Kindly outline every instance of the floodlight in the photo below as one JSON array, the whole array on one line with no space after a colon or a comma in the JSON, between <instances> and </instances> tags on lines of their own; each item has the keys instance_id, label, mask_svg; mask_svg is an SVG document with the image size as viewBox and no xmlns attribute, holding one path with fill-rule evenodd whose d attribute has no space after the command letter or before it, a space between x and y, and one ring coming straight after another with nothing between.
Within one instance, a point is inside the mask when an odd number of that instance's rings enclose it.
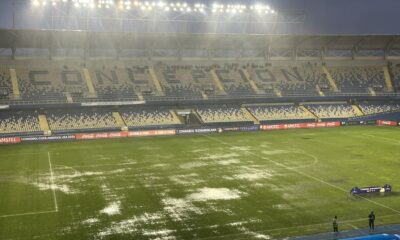
<instances>
[{"instance_id":1,"label":"floodlight","mask_svg":"<svg viewBox=\"0 0 400 240\"><path fill-rule=\"evenodd\" d=\"M38 0L34 0L33 3L34 6L38 6L39 5L39 1Z\"/></svg>"}]
</instances>

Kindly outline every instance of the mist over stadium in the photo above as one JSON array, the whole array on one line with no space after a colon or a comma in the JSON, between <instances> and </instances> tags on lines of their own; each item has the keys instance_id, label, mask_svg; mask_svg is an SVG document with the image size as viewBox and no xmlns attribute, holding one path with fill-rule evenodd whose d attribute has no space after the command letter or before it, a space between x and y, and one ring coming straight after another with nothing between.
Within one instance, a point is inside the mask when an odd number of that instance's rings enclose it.
<instances>
[{"instance_id":1,"label":"mist over stadium","mask_svg":"<svg viewBox=\"0 0 400 240\"><path fill-rule=\"evenodd\" d=\"M0 6L0 239L147 239L151 240L282 239L312 240L347 239L400 239L399 163L400 155L400 37L398 1L344 0L195 1L89 0L3 0Z\"/></svg>"}]
</instances>

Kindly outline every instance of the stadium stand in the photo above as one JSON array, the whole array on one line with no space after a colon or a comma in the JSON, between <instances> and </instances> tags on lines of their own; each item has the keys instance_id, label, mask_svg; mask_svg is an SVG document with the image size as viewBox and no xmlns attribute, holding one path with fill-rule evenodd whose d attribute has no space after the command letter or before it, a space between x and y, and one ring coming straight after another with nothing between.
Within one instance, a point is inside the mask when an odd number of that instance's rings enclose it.
<instances>
[{"instance_id":1,"label":"stadium stand","mask_svg":"<svg viewBox=\"0 0 400 240\"><path fill-rule=\"evenodd\" d=\"M97 95L96 100L101 101L129 101L138 100L138 97L135 91L134 81L129 81L129 70L127 73L126 69L121 69L121 67L115 66L113 68L105 67L104 65L100 66L98 64L94 64L89 67L90 76L92 76L93 81L95 90ZM141 80L145 82L145 89L153 89L147 85L148 81L146 80ZM141 92L139 87L139 93Z\"/></svg>"},{"instance_id":2,"label":"stadium stand","mask_svg":"<svg viewBox=\"0 0 400 240\"><path fill-rule=\"evenodd\" d=\"M50 111L46 114L49 126L52 131L63 132L67 132L71 130L99 131L115 130L119 130L121 129L110 111L99 109L79 109L77 110L70 110Z\"/></svg>"},{"instance_id":3,"label":"stadium stand","mask_svg":"<svg viewBox=\"0 0 400 240\"><path fill-rule=\"evenodd\" d=\"M399 111L400 109L400 104L394 103L361 103L357 105L360 107L364 114L368 115L370 114L374 114L386 112Z\"/></svg>"},{"instance_id":4,"label":"stadium stand","mask_svg":"<svg viewBox=\"0 0 400 240\"><path fill-rule=\"evenodd\" d=\"M300 96L316 96L320 95L319 90L331 91L325 75L320 67L319 67L310 63L308 64L304 64L297 66L268 66L252 64L248 64L246 68L250 74L251 78L255 80L258 88L263 90L266 95L273 95L278 91L284 96L291 96L295 95Z\"/></svg>"},{"instance_id":5,"label":"stadium stand","mask_svg":"<svg viewBox=\"0 0 400 240\"><path fill-rule=\"evenodd\" d=\"M390 74L392 77L393 87L395 91L400 92L400 64L391 64L390 67Z\"/></svg>"},{"instance_id":6,"label":"stadium stand","mask_svg":"<svg viewBox=\"0 0 400 240\"><path fill-rule=\"evenodd\" d=\"M0 134L2 135L23 133L26 134L42 134L43 132L40 127L38 117L36 113L32 112L0 112Z\"/></svg>"},{"instance_id":7,"label":"stadium stand","mask_svg":"<svg viewBox=\"0 0 400 240\"><path fill-rule=\"evenodd\" d=\"M245 75L240 69L239 64L226 64L224 65L214 65L213 68L218 79L221 83L224 89L224 92L233 97L238 97L253 96L255 93L249 83Z\"/></svg>"},{"instance_id":8,"label":"stadium stand","mask_svg":"<svg viewBox=\"0 0 400 240\"><path fill-rule=\"evenodd\" d=\"M0 100L3 99L7 99L11 98L13 93L11 83L9 78L9 74L7 74L7 70L4 66L0 65Z\"/></svg>"},{"instance_id":9,"label":"stadium stand","mask_svg":"<svg viewBox=\"0 0 400 240\"><path fill-rule=\"evenodd\" d=\"M278 120L283 120L304 119L313 119L313 118L309 113L305 111L301 108L292 104L280 104L278 105L260 105L248 106L247 108L257 119L261 121Z\"/></svg>"},{"instance_id":10,"label":"stadium stand","mask_svg":"<svg viewBox=\"0 0 400 240\"><path fill-rule=\"evenodd\" d=\"M154 127L159 128L175 126L179 126L182 124L179 120L170 110L161 108L157 109L139 109L123 108L119 111L122 118L128 127L132 129L135 128L139 128Z\"/></svg>"},{"instance_id":11,"label":"stadium stand","mask_svg":"<svg viewBox=\"0 0 400 240\"><path fill-rule=\"evenodd\" d=\"M186 65L188 66L158 64L156 68L156 73L160 81L166 95L166 96L174 98L193 99L202 99L202 96L200 92L200 85L197 79L197 82L193 79L192 68L194 68L190 65Z\"/></svg>"},{"instance_id":12,"label":"stadium stand","mask_svg":"<svg viewBox=\"0 0 400 240\"><path fill-rule=\"evenodd\" d=\"M324 119L333 119L346 118L353 117L357 116L357 114L353 108L352 107L352 106L346 103L331 103L329 104L305 104L304 106L311 112L319 118Z\"/></svg>"},{"instance_id":13,"label":"stadium stand","mask_svg":"<svg viewBox=\"0 0 400 240\"><path fill-rule=\"evenodd\" d=\"M197 108L196 110L201 119L204 123L234 123L243 122L252 123L254 122L250 119L248 117L245 113L240 107L227 105L214 105L212 106L206 106Z\"/></svg>"},{"instance_id":14,"label":"stadium stand","mask_svg":"<svg viewBox=\"0 0 400 240\"><path fill-rule=\"evenodd\" d=\"M344 67L343 66L339 67L329 67L329 70L339 89L343 93L370 93L383 92L387 91L385 81L385 79L382 67L374 66L363 67L357 66L348 66Z\"/></svg>"}]
</instances>

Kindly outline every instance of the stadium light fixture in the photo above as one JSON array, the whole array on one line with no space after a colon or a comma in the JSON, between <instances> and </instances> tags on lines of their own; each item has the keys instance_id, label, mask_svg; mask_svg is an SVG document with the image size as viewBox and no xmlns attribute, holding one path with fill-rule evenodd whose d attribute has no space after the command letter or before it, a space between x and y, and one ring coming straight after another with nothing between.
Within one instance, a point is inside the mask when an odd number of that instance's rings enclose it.
<instances>
[{"instance_id":1,"label":"stadium light fixture","mask_svg":"<svg viewBox=\"0 0 400 240\"><path fill-rule=\"evenodd\" d=\"M232 14L248 12L271 14L277 14L277 11L267 4L257 3L253 5L237 4L236 3L230 4L223 4L216 2L209 5L197 2L198 3L193 3L174 0L108 0L30 0L34 6L46 6L48 3L54 6L64 6L69 3L77 8L83 7L84 8L108 8L106 9L115 8L121 10L127 10L134 9L148 11L152 10L157 11L172 11L186 13L196 12L197 14L202 13L230 13Z\"/></svg>"}]
</instances>

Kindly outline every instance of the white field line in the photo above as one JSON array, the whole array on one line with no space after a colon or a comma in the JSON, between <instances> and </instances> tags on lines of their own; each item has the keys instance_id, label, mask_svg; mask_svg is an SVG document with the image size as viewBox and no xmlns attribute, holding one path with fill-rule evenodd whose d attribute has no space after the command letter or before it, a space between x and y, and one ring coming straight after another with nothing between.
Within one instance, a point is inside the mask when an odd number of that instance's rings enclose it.
<instances>
[{"instance_id":1,"label":"white field line","mask_svg":"<svg viewBox=\"0 0 400 240\"><path fill-rule=\"evenodd\" d=\"M27 155L39 155L44 153L42 152L27 152L25 153L10 153L0 154L0 156L12 156Z\"/></svg>"},{"instance_id":2,"label":"white field line","mask_svg":"<svg viewBox=\"0 0 400 240\"><path fill-rule=\"evenodd\" d=\"M290 171L292 171L308 178L312 179L316 181L324 184L333 188L341 191L347 193L349 193L349 191L345 189L325 181L324 180L311 175L303 172L299 170L285 165L276 161L269 159L271 158L266 158L255 153L247 150L243 150L239 149L241 151L247 152L247 153L252 155L260 159L268 160L276 165L284 168ZM383 204L361 196L357 196L360 198L373 204L390 210L396 213L400 214L400 211L390 207ZM203 136L212 140L223 144L232 147L239 147L234 145L233 145L219 139L205 135L203 135Z\"/></svg>"},{"instance_id":3,"label":"white field line","mask_svg":"<svg viewBox=\"0 0 400 240\"><path fill-rule=\"evenodd\" d=\"M30 212L18 214L12 214L4 215L0 215L0 218L15 217L22 216L35 215L42 214L55 213L58 211L54 210L50 210L52 211L46 211Z\"/></svg>"},{"instance_id":4,"label":"white field line","mask_svg":"<svg viewBox=\"0 0 400 240\"><path fill-rule=\"evenodd\" d=\"M297 229L301 228L301 229L314 227L321 226L325 226L323 225L330 226L332 223L330 221L326 221L328 222L320 223L294 226L290 227L285 227L272 229L260 230L256 230L251 232L258 233L265 233L267 234L273 232L286 230ZM235 233L216 236L207 237L203 238L198 239L205 240L218 239L228 237L232 237L237 236L246 235L249 233L243 232L241 233ZM358 228L352 224L351 223L359 222L363 222L367 223L368 219L367 217L364 218L353 219L342 221L340 221L339 224L347 225L351 226L349 225L351 224L353 228ZM387 215L384 215L379 217L380 219L385 218L396 216L399 216L399 214L391 214ZM242 238L240 239L244 239L246 238Z\"/></svg>"},{"instance_id":5,"label":"white field line","mask_svg":"<svg viewBox=\"0 0 400 240\"><path fill-rule=\"evenodd\" d=\"M350 223L346 224L348 225L356 230L360 229L356 226Z\"/></svg>"},{"instance_id":6,"label":"white field line","mask_svg":"<svg viewBox=\"0 0 400 240\"><path fill-rule=\"evenodd\" d=\"M397 139L385 137L369 134L362 134L365 136L374 138L378 138L378 141L380 138L382 142L383 141L391 143L395 145L399 145L400 143L400 141Z\"/></svg>"},{"instance_id":7,"label":"white field line","mask_svg":"<svg viewBox=\"0 0 400 240\"><path fill-rule=\"evenodd\" d=\"M51 186L53 193L53 197L54 201L55 211L58 212L58 205L56 195L54 181L54 176L52 168L50 152L46 152L48 153L48 159L50 172L50 176Z\"/></svg>"},{"instance_id":8,"label":"white field line","mask_svg":"<svg viewBox=\"0 0 400 240\"><path fill-rule=\"evenodd\" d=\"M86 165L71 165L73 166L60 165L58 166L62 166L70 168L93 168L107 166L118 166L135 165L139 163L133 162L127 162L125 163L121 163L117 164L119 163L111 164L102 164Z\"/></svg>"}]
</instances>

